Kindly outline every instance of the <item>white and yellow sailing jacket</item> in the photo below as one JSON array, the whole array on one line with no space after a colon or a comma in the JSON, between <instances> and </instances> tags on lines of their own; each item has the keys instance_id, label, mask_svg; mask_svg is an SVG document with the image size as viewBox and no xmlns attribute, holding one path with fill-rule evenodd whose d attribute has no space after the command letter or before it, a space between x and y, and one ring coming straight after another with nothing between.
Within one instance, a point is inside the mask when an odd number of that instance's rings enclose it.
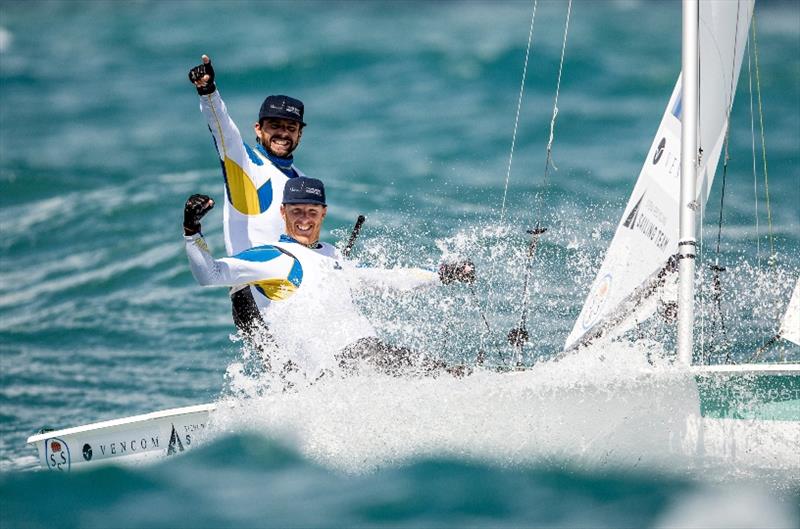
<instances>
[{"instance_id":1,"label":"white and yellow sailing jacket","mask_svg":"<svg viewBox=\"0 0 800 529\"><path fill-rule=\"evenodd\" d=\"M387 270L354 267L351 263L345 263L335 246L321 242L317 248L309 248L284 235L275 243L255 247L229 257L214 259L201 233L184 237L191 270L196 280L203 286L229 286L249 284L262 316L282 355L296 363L306 375L315 378L325 369L335 369L334 354L362 338L377 336L370 322L359 311L353 301L351 287L364 282L404 290L439 284L438 274L433 271L411 268Z\"/></svg>"},{"instance_id":2,"label":"white and yellow sailing jacket","mask_svg":"<svg viewBox=\"0 0 800 529\"><path fill-rule=\"evenodd\" d=\"M253 247L275 242L285 228L279 211L284 186L289 177L272 163L262 146L251 147L245 143L238 128L229 115L224 102L216 89L212 94L200 96L200 106L212 134L222 167L225 186L225 198L223 212L225 246L228 255L234 255ZM290 161L286 171L295 176L304 176Z\"/></svg>"}]
</instances>

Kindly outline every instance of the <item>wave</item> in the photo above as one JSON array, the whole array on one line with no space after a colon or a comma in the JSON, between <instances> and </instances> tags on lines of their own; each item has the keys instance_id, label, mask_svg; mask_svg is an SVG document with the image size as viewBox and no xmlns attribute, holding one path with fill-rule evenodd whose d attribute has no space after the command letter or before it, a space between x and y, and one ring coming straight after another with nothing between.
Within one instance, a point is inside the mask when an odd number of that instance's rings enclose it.
<instances>
[{"instance_id":1,"label":"wave","mask_svg":"<svg viewBox=\"0 0 800 529\"><path fill-rule=\"evenodd\" d=\"M3 521L11 526L90 527L249 526L278 527L382 526L473 527L559 526L564 527L677 527L720 526L789 528L796 526L800 516L796 507L800 492L797 488L775 494L759 484L745 481L715 486L646 469L629 471L606 469L589 470L550 463L503 465L452 455L428 455L360 474L342 473L311 461L290 443L255 433L234 433L160 464L135 467L106 467L65 475L41 472L0 473L0 492L3 497Z\"/></svg>"}]
</instances>

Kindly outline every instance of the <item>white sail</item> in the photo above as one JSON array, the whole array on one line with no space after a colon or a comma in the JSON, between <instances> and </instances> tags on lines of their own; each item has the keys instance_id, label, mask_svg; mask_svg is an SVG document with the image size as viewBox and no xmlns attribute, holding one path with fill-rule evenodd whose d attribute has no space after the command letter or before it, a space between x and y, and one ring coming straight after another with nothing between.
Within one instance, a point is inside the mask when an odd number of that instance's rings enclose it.
<instances>
[{"instance_id":1,"label":"white sail","mask_svg":"<svg viewBox=\"0 0 800 529\"><path fill-rule=\"evenodd\" d=\"M654 139L608 251L577 320L565 343L565 349L570 349L602 325L608 316L618 311L621 303L629 299L640 286L665 266L668 260L677 250L679 225L681 110L681 80L679 76ZM735 91L748 34L753 7L753 0L711 0L700 2L700 99L699 146L703 152L697 176L698 204L703 207L707 198L725 139L729 114ZM648 315L638 314L636 320L641 321Z\"/></svg>"},{"instance_id":2,"label":"white sail","mask_svg":"<svg viewBox=\"0 0 800 529\"><path fill-rule=\"evenodd\" d=\"M800 278L798 278L785 313L781 322L781 326L779 332L779 336L800 346Z\"/></svg>"}]
</instances>

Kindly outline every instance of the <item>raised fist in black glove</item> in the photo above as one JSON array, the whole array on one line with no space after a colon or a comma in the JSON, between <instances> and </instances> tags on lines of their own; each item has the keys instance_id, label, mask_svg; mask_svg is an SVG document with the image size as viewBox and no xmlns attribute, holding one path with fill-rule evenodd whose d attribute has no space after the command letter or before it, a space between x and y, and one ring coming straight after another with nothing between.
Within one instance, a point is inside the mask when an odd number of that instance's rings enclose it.
<instances>
[{"instance_id":1,"label":"raised fist in black glove","mask_svg":"<svg viewBox=\"0 0 800 529\"><path fill-rule=\"evenodd\" d=\"M475 282L476 277L474 264L469 259L452 263L442 263L439 268L439 275L440 279L443 284L449 284L453 282L461 282L470 284Z\"/></svg>"},{"instance_id":2,"label":"raised fist in black glove","mask_svg":"<svg viewBox=\"0 0 800 529\"><path fill-rule=\"evenodd\" d=\"M209 58L207 55L203 55L202 58L203 64L196 66L189 71L189 79L195 86L199 95L208 95L214 92L216 88L214 81L214 71Z\"/></svg>"},{"instance_id":3,"label":"raised fist in black glove","mask_svg":"<svg viewBox=\"0 0 800 529\"><path fill-rule=\"evenodd\" d=\"M199 233L201 229L200 221L206 213L214 207L214 200L207 196L200 194L194 194L187 199L184 210L184 219L183 226L185 235L190 236Z\"/></svg>"}]
</instances>

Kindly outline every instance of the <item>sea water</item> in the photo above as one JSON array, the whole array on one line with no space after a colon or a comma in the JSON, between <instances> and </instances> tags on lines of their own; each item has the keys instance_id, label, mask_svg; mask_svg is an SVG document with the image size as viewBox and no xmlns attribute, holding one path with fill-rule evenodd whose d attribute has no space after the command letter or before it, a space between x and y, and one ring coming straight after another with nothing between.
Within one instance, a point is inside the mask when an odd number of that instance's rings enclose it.
<instances>
[{"instance_id":1,"label":"sea water","mask_svg":"<svg viewBox=\"0 0 800 529\"><path fill-rule=\"evenodd\" d=\"M599 345L582 355L552 363L578 314L641 166L680 68L680 7L677 2L599 1L573 2L549 169L545 170L567 4L539 1L510 174L509 158L532 7L530 2L1 2L0 7L0 347L0 521L3 527L319 526L796 527L800 522L800 459L775 432L755 432L759 444L722 460L692 457L675 436L691 401L679 372L668 361L675 347L668 327L650 324L636 341ZM307 126L296 159L301 170L326 182L330 206L324 239L342 244L359 213L368 216L353 256L366 265L435 267L442 259L471 258L479 271L474 290L458 285L400 292L378 287L357 293L357 302L383 338L476 370L469 378L394 378L368 373L283 391L264 386L232 324L225 289L200 289L189 274L181 237L181 208L187 196L199 192L223 199L219 165L187 73L204 52L214 61L218 87L247 140L264 95L284 92L305 101ZM742 362L773 333L800 267L800 6L772 0L756 6L758 62L745 60L734 106L724 196L720 168L703 221L699 336L710 355L729 355ZM214 426L197 450L147 466L113 466L64 475L30 471L39 463L25 439L43 427L63 427L204 402L218 402ZM528 373L500 373L474 366L480 350L492 366L509 365L512 353L504 336L520 322L528 240L525 230L538 223L547 227L530 271L527 324L531 337L522 354ZM721 245L723 329L709 289L723 198ZM204 232L218 256L223 250L220 210L205 219ZM763 109L769 203L767 210L758 106ZM798 349L783 343L767 355L799 359Z\"/></svg>"}]
</instances>

